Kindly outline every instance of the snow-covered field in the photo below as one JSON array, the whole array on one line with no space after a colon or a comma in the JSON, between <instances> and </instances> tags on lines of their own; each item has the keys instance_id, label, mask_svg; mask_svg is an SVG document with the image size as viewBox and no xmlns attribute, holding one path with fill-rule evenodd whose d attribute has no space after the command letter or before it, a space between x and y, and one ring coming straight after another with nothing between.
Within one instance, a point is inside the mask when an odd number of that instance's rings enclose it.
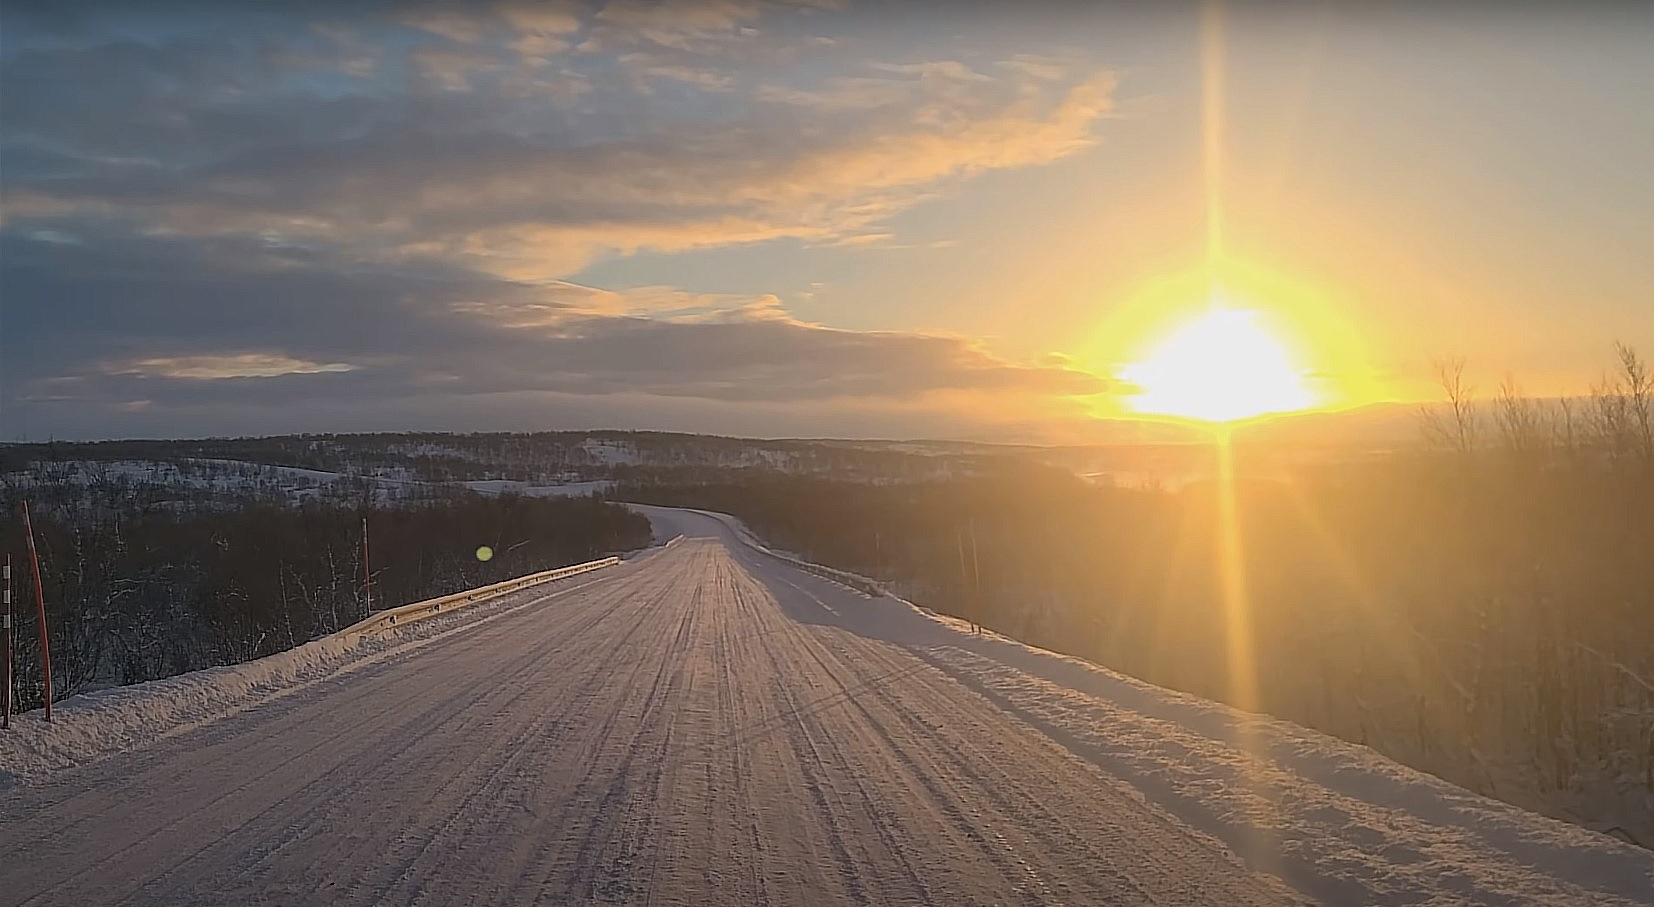
<instances>
[{"instance_id":1,"label":"snow-covered field","mask_svg":"<svg viewBox=\"0 0 1654 907\"><path fill-rule=\"evenodd\" d=\"M462 483L473 491L486 494L515 494L527 497L579 497L608 491L613 484L603 480L544 485L539 485L513 480L475 480Z\"/></svg>"},{"instance_id":2,"label":"snow-covered field","mask_svg":"<svg viewBox=\"0 0 1654 907\"><path fill-rule=\"evenodd\" d=\"M114 692L64 708L64 728L80 740L69 757L51 752L32 714L23 735L0 735L0 766L20 777L0 795L0 901L27 903L557 903L598 904L1557 905L1654 904L1654 854L1460 790L1349 744L1145 685L1087 664L961 628L891 598L870 598L751 548L723 522L688 512L649 509L662 537L690 536L549 597L523 596L422 626L363 650L295 657L307 667L267 672L257 663ZM130 727L133 711L164 714L167 696L175 703L219 696L210 707L176 710L180 731Z\"/></svg>"},{"instance_id":3,"label":"snow-covered field","mask_svg":"<svg viewBox=\"0 0 1654 907\"><path fill-rule=\"evenodd\" d=\"M366 484L377 504L392 504L400 500L415 498L444 486L440 483L425 483L406 467L380 467L368 472L346 474L295 467L249 463L240 461L199 458L174 461L58 461L46 468L70 487L78 489L100 482L110 482L132 488L160 489L178 493L203 492L235 499L256 496L271 497L297 503L336 494L347 483ZM492 479L463 481L456 484L482 494L514 494L537 497L583 496L606 491L613 485L607 480L573 481L551 484L538 484L516 480ZM25 488L50 483L40 471L23 471L8 477Z\"/></svg>"}]
</instances>

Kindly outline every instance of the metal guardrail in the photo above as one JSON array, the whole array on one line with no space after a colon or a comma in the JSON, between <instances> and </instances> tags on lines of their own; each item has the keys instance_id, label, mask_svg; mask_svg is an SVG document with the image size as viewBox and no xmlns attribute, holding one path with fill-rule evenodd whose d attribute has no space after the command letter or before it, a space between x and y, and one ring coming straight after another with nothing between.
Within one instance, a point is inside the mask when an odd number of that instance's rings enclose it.
<instances>
[{"instance_id":1,"label":"metal guardrail","mask_svg":"<svg viewBox=\"0 0 1654 907\"><path fill-rule=\"evenodd\" d=\"M766 550L770 555L796 568L847 587L868 596L876 598L885 596L889 593L879 581L847 571L840 570L800 559L772 550Z\"/></svg>"},{"instance_id":2,"label":"metal guardrail","mask_svg":"<svg viewBox=\"0 0 1654 907\"><path fill-rule=\"evenodd\" d=\"M479 601L533 586L619 564L620 557L607 557L599 560L553 569L450 595L413 603L379 611L341 631L340 636L355 640L454 610Z\"/></svg>"}]
</instances>

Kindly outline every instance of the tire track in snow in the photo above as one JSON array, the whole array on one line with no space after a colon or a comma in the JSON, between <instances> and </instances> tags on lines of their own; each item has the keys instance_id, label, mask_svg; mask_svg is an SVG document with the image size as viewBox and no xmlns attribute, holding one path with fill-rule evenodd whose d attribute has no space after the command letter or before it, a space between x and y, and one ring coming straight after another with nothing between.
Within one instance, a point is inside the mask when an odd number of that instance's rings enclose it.
<instances>
[{"instance_id":1,"label":"tire track in snow","mask_svg":"<svg viewBox=\"0 0 1654 907\"><path fill-rule=\"evenodd\" d=\"M1214 836L1186 824L1059 730L1096 722L1154 759L1202 752L1199 741L1081 694L1054 691L998 661L939 649L935 640L880 635L855 621L881 606L715 539L691 538L557 600L495 616L465 631L42 784L0 793L0 849L20 857L0 862L0 891L41 902L439 904L591 903L707 907L814 905L1116 904L1191 907L1301 903L1276 880L1246 868ZM1415 903L1373 887L1362 904ZM1537 883L1501 891L1547 891Z\"/></svg>"}]
</instances>

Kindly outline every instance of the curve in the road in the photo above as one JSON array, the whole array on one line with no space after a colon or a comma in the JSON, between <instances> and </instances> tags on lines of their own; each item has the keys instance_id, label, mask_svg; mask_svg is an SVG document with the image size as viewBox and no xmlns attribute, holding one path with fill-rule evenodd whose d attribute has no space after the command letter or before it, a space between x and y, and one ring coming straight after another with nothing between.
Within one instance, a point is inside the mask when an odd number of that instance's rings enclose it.
<instances>
[{"instance_id":1,"label":"curve in the road","mask_svg":"<svg viewBox=\"0 0 1654 907\"><path fill-rule=\"evenodd\" d=\"M1192 759L1227 758L1181 732L1088 695L990 657L990 650L896 602L870 600L747 548L724 523L694 514L652 512L664 537L686 533L686 541L633 560L575 592L499 615L451 638L103 761L0 793L0 903L152 903L860 905L883 904L1278 905L1360 893L1366 903L1635 903L1636 855L1578 845L1617 866L1613 881L1592 885L1416 817L1392 817L1417 849L1305 877L1302 856L1348 854L1323 841L1275 866L1230 847L1219 825L1203 829L1180 805L1145 795L1147 773L1158 770L1171 791L1192 797L1188 772L1222 779L1221 767L1134 764L1113 772L1104 741L1082 737L1075 722L1114 722L1121 734L1157 732ZM1464 867L1428 866L1445 855L1463 860Z\"/></svg>"}]
</instances>

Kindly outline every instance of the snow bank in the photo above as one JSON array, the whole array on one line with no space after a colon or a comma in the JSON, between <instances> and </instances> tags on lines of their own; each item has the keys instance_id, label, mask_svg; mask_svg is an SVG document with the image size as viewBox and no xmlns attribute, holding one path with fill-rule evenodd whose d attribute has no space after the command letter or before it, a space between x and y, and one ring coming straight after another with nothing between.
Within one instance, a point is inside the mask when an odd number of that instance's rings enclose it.
<instances>
[{"instance_id":1,"label":"snow bank","mask_svg":"<svg viewBox=\"0 0 1654 907\"><path fill-rule=\"evenodd\" d=\"M819 604L824 623L903 647L1076 754L1136 788L1143 798L1190 828L1225 845L1252 869L1278 876L1297 890L1328 905L1406 904L1593 905L1654 905L1654 854L1615 838L1492 799L1392 761L1375 751L1280 720L1149 684L1078 658L1039 649L991 632L972 634L964 621L940 616L893 596L874 600L790 581L786 584Z\"/></svg>"},{"instance_id":2,"label":"snow bank","mask_svg":"<svg viewBox=\"0 0 1654 907\"><path fill-rule=\"evenodd\" d=\"M1144 799L1196 833L1221 843L1250 868L1277 876L1295 889L1327 905L1606 905L1654 905L1654 853L1601 833L1480 795L1387 758L1373 750L1274 718L1159 687L1074 657L1039 649L992 632L972 633L966 622L931 612L897 597L849 594L831 568L804 569L834 586L785 572L799 563L766 547L731 516L700 511L770 563L754 562L782 602L799 595L794 616L904 648L1074 753L1130 785Z\"/></svg>"},{"instance_id":3,"label":"snow bank","mask_svg":"<svg viewBox=\"0 0 1654 907\"><path fill-rule=\"evenodd\" d=\"M683 508L691 512L717 520L732 531L747 546L798 569L839 584L868 596L879 597L889 594L883 584L871 578L808 561L791 554L767 546L738 519L727 514Z\"/></svg>"},{"instance_id":4,"label":"snow bank","mask_svg":"<svg viewBox=\"0 0 1654 907\"><path fill-rule=\"evenodd\" d=\"M1077 753L1137 787L1148 799L1191 827L1222 841L1252 868L1277 875L1300 891L1328 904L1389 903L1374 899L1381 892L1395 896L1394 903L1551 904L1654 904L1654 855L1613 838L1481 796L1357 746L1287 723L1153 687L1092 665L1004 640L969 638L960 645L937 644L918 650L927 660Z\"/></svg>"},{"instance_id":5,"label":"snow bank","mask_svg":"<svg viewBox=\"0 0 1654 907\"><path fill-rule=\"evenodd\" d=\"M578 575L516 590L404 626L364 636L353 627L282 652L248 662L204 669L154 681L79 694L54 704L54 721L46 723L42 709L15 716L12 728L0 733L0 787L38 781L59 772L224 718L325 680L412 652L451 633L460 632L521 608L531 606L585 586ZM613 571L597 571L597 579Z\"/></svg>"},{"instance_id":6,"label":"snow bank","mask_svg":"<svg viewBox=\"0 0 1654 907\"><path fill-rule=\"evenodd\" d=\"M468 489L480 493L497 495L507 493L531 497L577 497L606 492L613 486L611 482L602 480L546 485L537 485L518 480L495 479L467 481L463 483Z\"/></svg>"},{"instance_id":7,"label":"snow bank","mask_svg":"<svg viewBox=\"0 0 1654 907\"><path fill-rule=\"evenodd\" d=\"M150 682L80 694L54 704L54 721L47 723L42 709L15 716L12 728L0 733L0 784L14 783L68 768L218 719L339 671L376 643L359 644L339 636L330 636L248 663L215 667Z\"/></svg>"}]
</instances>

